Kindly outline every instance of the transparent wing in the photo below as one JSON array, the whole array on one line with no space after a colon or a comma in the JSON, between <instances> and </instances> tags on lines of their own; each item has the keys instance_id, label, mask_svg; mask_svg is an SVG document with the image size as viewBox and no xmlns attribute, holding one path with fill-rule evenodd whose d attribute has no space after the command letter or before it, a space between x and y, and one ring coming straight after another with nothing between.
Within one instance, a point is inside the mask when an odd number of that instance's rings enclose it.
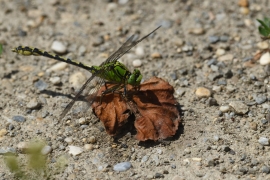
<instances>
[{"instance_id":1,"label":"transparent wing","mask_svg":"<svg viewBox=\"0 0 270 180\"><path fill-rule=\"evenodd\" d=\"M158 29L162 26L160 26L158 27L148 34L137 41L133 41L135 35L132 35L121 47L108 58L106 58L108 59L101 64L102 65L103 65L110 62L114 62L118 60L120 58L132 48L140 42L152 34Z\"/></svg>"},{"instance_id":2,"label":"transparent wing","mask_svg":"<svg viewBox=\"0 0 270 180\"><path fill-rule=\"evenodd\" d=\"M92 94L94 96L96 94L98 90L104 83L105 82L104 79L100 78L96 76L97 73L93 74L92 75L84 84L79 90L71 102L67 105L62 113L61 112L60 118L63 119L64 117L69 111L77 100L81 95L84 90L88 90L89 94ZM93 84L90 82L95 78L97 78L97 82L93 88ZM90 106L92 104L94 99L93 98L92 102L89 102Z\"/></svg>"},{"instance_id":3,"label":"transparent wing","mask_svg":"<svg viewBox=\"0 0 270 180\"><path fill-rule=\"evenodd\" d=\"M106 68L101 68L101 70L93 74L92 75L85 83L80 89L76 95L75 96L73 100L69 103L61 114L60 117L62 119L72 107L76 101L81 95L84 90L89 88L89 95L95 96L93 95L98 92L96 91L102 86L105 81L104 79L98 77L96 78L99 78L98 81L97 85L93 88L91 88L91 82L95 77L101 75L99 74L103 74ZM103 62L100 66L106 65L107 63L111 62L115 62L132 48L140 42L149 36L162 26L160 26L148 34L137 41L133 41L134 37L134 35L131 36L121 47ZM91 103L90 101L89 104L90 105L93 103L94 97Z\"/></svg>"}]
</instances>

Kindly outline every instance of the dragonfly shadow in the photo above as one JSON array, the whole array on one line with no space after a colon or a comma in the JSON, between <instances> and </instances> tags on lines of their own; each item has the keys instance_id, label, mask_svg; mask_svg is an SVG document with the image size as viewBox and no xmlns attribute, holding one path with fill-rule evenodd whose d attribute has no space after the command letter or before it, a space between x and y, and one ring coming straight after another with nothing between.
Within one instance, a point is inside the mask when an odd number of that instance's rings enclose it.
<instances>
[{"instance_id":1,"label":"dragonfly shadow","mask_svg":"<svg viewBox=\"0 0 270 180\"><path fill-rule=\"evenodd\" d=\"M164 146L172 144L170 143L177 140L178 140L183 133L184 135L184 125L181 123L179 123L178 129L175 134L171 137L169 137L165 139L155 141L151 140L144 141L140 141L138 145L143 147L145 148L149 148L154 147L160 145L164 145ZM176 105L179 112L180 117L183 117L183 111L180 104L179 103Z\"/></svg>"},{"instance_id":2,"label":"dragonfly shadow","mask_svg":"<svg viewBox=\"0 0 270 180\"><path fill-rule=\"evenodd\" d=\"M49 95L53 97L60 96L64 96L70 99L74 99L74 96L70 94L65 94L63 93L50 90L44 90L40 91L41 94L45 94ZM81 95L75 100L78 101L88 102L88 99L85 97L87 96Z\"/></svg>"}]
</instances>

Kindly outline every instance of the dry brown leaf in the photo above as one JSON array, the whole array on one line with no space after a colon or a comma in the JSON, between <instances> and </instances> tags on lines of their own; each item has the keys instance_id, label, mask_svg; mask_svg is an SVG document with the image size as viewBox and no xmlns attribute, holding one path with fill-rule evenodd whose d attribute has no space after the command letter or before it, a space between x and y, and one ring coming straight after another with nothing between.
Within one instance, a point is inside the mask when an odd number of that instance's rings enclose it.
<instances>
[{"instance_id":1,"label":"dry brown leaf","mask_svg":"<svg viewBox=\"0 0 270 180\"><path fill-rule=\"evenodd\" d=\"M135 127L137 131L136 138L141 141L149 140L153 140L164 139L171 136L175 135L179 125L180 121L180 117L179 112L177 108L177 102L173 96L174 90L172 86L168 83L160 78L154 77L140 85L139 90L135 89L128 85L128 97L129 101L118 93L111 93L107 94L102 97L102 103L100 103L100 98L98 98L95 100L92 106L94 112L97 116L103 123L108 134L115 135L126 122L130 115L130 111L134 113L139 112L136 116ZM106 87L102 87L98 93L99 97Z\"/></svg>"}]
</instances>

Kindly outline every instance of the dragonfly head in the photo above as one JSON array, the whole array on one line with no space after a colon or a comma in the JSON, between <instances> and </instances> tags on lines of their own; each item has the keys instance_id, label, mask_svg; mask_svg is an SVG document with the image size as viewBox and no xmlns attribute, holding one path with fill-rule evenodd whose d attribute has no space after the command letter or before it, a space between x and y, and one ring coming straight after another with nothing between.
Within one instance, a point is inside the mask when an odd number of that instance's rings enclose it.
<instances>
[{"instance_id":1,"label":"dragonfly head","mask_svg":"<svg viewBox=\"0 0 270 180\"><path fill-rule=\"evenodd\" d=\"M131 86L136 86L140 85L140 83L142 79L142 75L138 69L134 69L134 72L132 73L128 79L128 84L133 85Z\"/></svg>"}]
</instances>

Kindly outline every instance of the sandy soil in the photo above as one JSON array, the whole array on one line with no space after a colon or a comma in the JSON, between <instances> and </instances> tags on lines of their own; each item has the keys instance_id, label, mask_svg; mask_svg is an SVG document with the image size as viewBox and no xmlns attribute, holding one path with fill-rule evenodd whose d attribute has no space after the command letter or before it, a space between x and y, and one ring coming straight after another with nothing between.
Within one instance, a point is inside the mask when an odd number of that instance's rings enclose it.
<instances>
[{"instance_id":1,"label":"sandy soil","mask_svg":"<svg viewBox=\"0 0 270 180\"><path fill-rule=\"evenodd\" d=\"M121 0L114 2L107 0L69 1L65 0L33 1L15 1L1 0L0 11L0 41L5 50L0 58L0 75L1 79L0 94L0 140L0 179L14 179L13 175L3 163L3 155L7 152L17 152L19 158L24 159L26 155L21 152L21 145L34 139L43 139L48 144L48 162L51 172L50 179L175 179L270 179L269 129L270 113L270 91L269 64L262 66L259 62L249 63L256 51L269 47L266 41L262 43L258 32L256 19L261 19L269 14L269 0L250 0L248 7L233 0L203 0L151 0L147 1ZM155 76L165 79L175 88L175 96L181 107L182 123L177 134L173 139L154 142L140 142L135 139L133 133L128 133L116 140L105 133L102 123L89 111L81 115L75 115L75 111L81 111L81 103L77 103L64 120L59 120L59 116L72 96L72 87L77 90L91 74L77 67L61 64L55 70L51 68L59 62L43 57L21 56L11 52L12 48L21 45L36 47L49 51L54 41L61 41L67 50L64 55L90 65L99 65L129 37L133 34L142 37L159 25L163 26L155 34L142 42L121 58L121 62L133 69L132 62L138 58L142 63L140 68L145 80ZM54 172L55 161L62 156L67 159L67 165L60 173ZM113 170L114 165L121 162L130 162L133 167L123 172L117 172ZM80 147L84 151L76 156L69 154L70 146ZM200 87L206 88L201 98L197 90ZM14 116L20 116L17 122ZM263 142L258 139L267 138ZM60 78L60 83L55 83ZM41 90L44 84L45 90Z\"/></svg>"}]
</instances>

